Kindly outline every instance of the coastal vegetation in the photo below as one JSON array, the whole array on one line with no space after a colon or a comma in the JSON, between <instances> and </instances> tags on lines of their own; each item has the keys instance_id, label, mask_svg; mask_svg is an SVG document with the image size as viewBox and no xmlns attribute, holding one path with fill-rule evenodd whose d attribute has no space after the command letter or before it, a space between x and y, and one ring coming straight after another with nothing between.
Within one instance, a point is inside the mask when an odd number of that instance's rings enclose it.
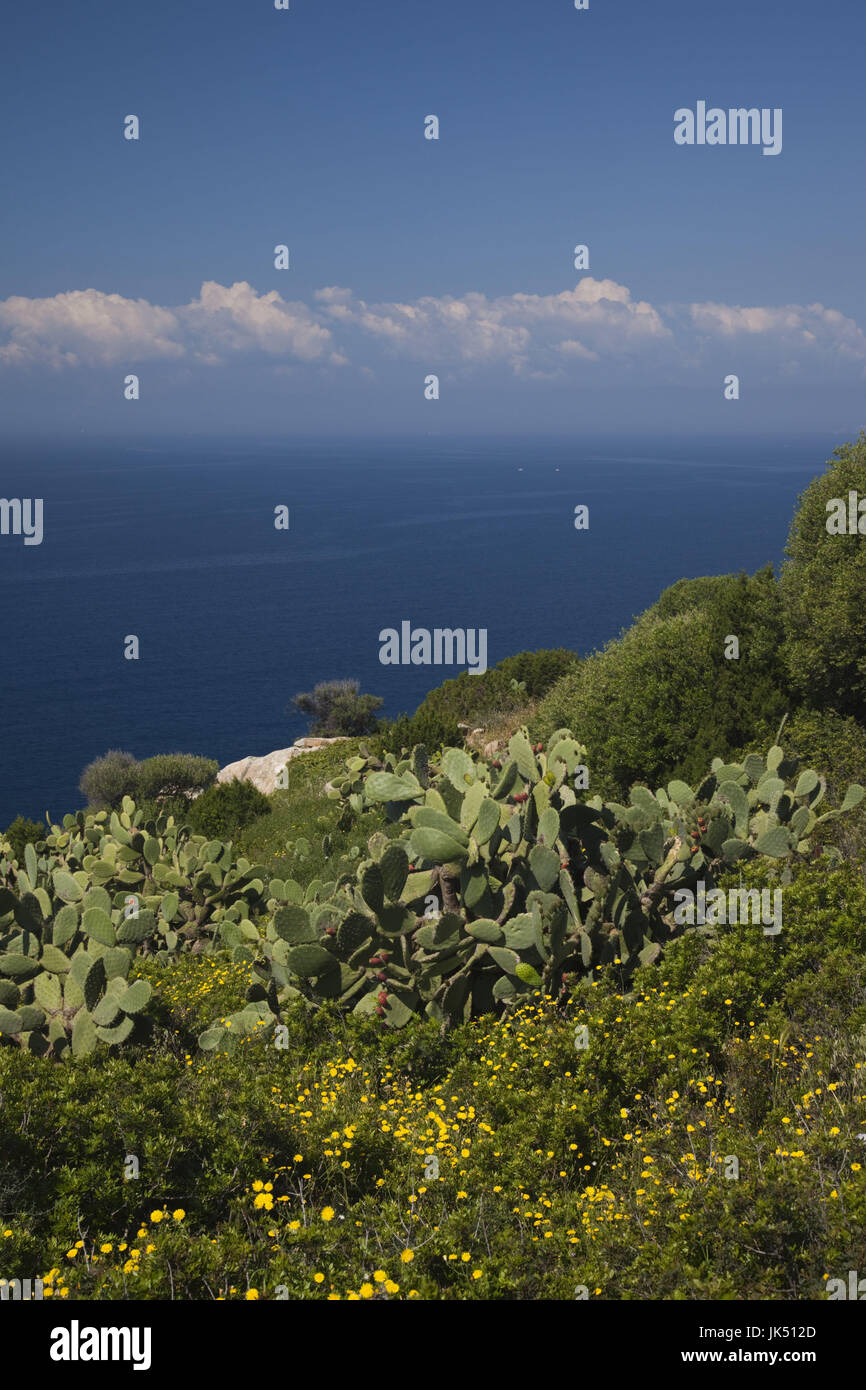
<instances>
[{"instance_id":1,"label":"coastal vegetation","mask_svg":"<svg viewBox=\"0 0 866 1390\"><path fill-rule=\"evenodd\" d=\"M524 652L480 674L443 682L410 717L379 721L355 682L325 682L307 711L339 733L367 702L349 738L290 761L282 787L267 798L246 782L215 784L216 762L179 753L139 761L115 750L82 774L87 808L43 824L16 819L0 837L0 1278L42 1278L46 1297L61 1299L823 1299L830 1282L866 1265L866 653L859 537L827 529L830 500L866 489L866 434L838 453L800 501L782 571L682 579L600 653ZM781 931L756 918L682 921L677 893L781 894Z\"/></svg>"}]
</instances>

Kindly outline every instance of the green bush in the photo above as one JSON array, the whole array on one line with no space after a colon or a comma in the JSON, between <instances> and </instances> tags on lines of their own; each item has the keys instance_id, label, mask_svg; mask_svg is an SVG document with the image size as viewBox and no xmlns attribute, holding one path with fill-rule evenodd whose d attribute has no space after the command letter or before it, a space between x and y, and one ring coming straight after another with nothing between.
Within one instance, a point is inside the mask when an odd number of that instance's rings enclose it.
<instances>
[{"instance_id":1,"label":"green bush","mask_svg":"<svg viewBox=\"0 0 866 1390\"><path fill-rule=\"evenodd\" d=\"M379 722L374 712L384 704L381 697L360 694L358 680L346 679L319 683L312 693L299 693L291 704L310 717L309 733L317 737L360 737L375 732Z\"/></svg>"},{"instance_id":2,"label":"green bush","mask_svg":"<svg viewBox=\"0 0 866 1390\"><path fill-rule=\"evenodd\" d=\"M844 499L846 514L849 490L866 497L866 430L855 443L837 448L824 473L813 481L803 493L790 532L780 583L784 603L785 633L784 656L790 679L806 703L821 707L828 705L862 719L866 714L866 550L862 534L829 534L826 528L832 517L826 508L831 499Z\"/></svg>"},{"instance_id":3,"label":"green bush","mask_svg":"<svg viewBox=\"0 0 866 1390\"><path fill-rule=\"evenodd\" d=\"M269 814L272 808L269 799L250 782L234 780L213 785L191 802L184 818L196 834L205 834L209 840L236 838L236 832L249 825L258 818Z\"/></svg>"},{"instance_id":4,"label":"green bush","mask_svg":"<svg viewBox=\"0 0 866 1390\"><path fill-rule=\"evenodd\" d=\"M218 761L189 754L175 753L158 755L145 760L139 764L136 771L134 799L151 801L157 798L191 797L194 793L203 791L214 783L219 769Z\"/></svg>"},{"instance_id":5,"label":"green bush","mask_svg":"<svg viewBox=\"0 0 866 1390\"><path fill-rule=\"evenodd\" d=\"M87 766L81 776L80 787L89 807L118 809L126 795L139 803L171 802L174 808L188 801L194 793L202 791L214 783L220 765L214 760L183 753L157 755L139 763L130 753L112 750Z\"/></svg>"},{"instance_id":6,"label":"green bush","mask_svg":"<svg viewBox=\"0 0 866 1390\"><path fill-rule=\"evenodd\" d=\"M577 655L564 649L524 652L508 658L478 675L463 672L429 692L412 716L403 715L396 719L382 722L380 732L385 747L394 753L422 742L431 750L441 745L452 745L461 741L460 723L479 724L493 716L504 715L524 708L527 702L541 698L557 681L578 664Z\"/></svg>"},{"instance_id":7,"label":"green bush","mask_svg":"<svg viewBox=\"0 0 866 1390\"><path fill-rule=\"evenodd\" d=\"M108 807L115 809L121 805L124 796L135 796L138 784L137 777L139 765L132 754L118 750L111 750L91 763L83 770L79 785L89 807L99 808Z\"/></svg>"},{"instance_id":8,"label":"green bush","mask_svg":"<svg viewBox=\"0 0 866 1390\"><path fill-rule=\"evenodd\" d=\"M25 845L29 843L35 844L44 839L48 829L44 822L37 822L23 817L19 815L10 825L5 832L0 833L0 839L5 838L11 845L14 857L17 861L22 862Z\"/></svg>"},{"instance_id":9,"label":"green bush","mask_svg":"<svg viewBox=\"0 0 866 1390\"><path fill-rule=\"evenodd\" d=\"M778 721L789 707L790 696L778 683L777 656L782 637L780 601L771 566L750 577L743 574L679 581L628 630L559 681L541 705L530 729L540 738L565 725L589 748L590 789L601 794L622 795L638 779L656 787L673 775L692 780L701 775L712 756L728 753ZM739 639L739 659L725 659L726 640L733 635Z\"/></svg>"}]
</instances>

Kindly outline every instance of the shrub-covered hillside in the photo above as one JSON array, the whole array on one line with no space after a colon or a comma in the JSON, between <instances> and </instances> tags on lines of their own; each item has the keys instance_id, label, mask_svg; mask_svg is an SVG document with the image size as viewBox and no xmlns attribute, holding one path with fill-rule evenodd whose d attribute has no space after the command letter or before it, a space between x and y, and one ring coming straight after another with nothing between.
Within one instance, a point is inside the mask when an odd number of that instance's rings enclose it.
<instances>
[{"instance_id":1,"label":"shrub-covered hillside","mask_svg":"<svg viewBox=\"0 0 866 1390\"><path fill-rule=\"evenodd\" d=\"M866 435L805 496L785 571L681 580L601 654L526 653L479 677L445 682L412 717L292 760L283 789L266 798L243 784L212 786L215 764L177 754L140 763L114 752L85 770L87 808L50 825L17 819L0 837L0 1275L41 1281L49 1299L709 1299L816 1300L866 1262L866 877L864 871L866 740L854 675L865 664L849 581L858 566L850 541L818 525L819 505L866 484ZM822 664L819 608L798 604L798 587L817 584L846 604L846 695L802 676Z\"/></svg>"}]
</instances>

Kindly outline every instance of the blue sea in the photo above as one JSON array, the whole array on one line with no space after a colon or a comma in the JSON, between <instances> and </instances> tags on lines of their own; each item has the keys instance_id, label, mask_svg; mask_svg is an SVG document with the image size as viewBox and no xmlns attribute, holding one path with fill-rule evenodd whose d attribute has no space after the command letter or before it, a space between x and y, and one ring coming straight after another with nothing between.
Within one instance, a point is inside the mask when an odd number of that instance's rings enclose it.
<instances>
[{"instance_id":1,"label":"blue sea","mask_svg":"<svg viewBox=\"0 0 866 1390\"><path fill-rule=\"evenodd\" d=\"M101 442L3 446L0 496L44 499L43 544L24 546L22 537L0 535L0 712L0 827L19 814L57 818L83 804L78 784L83 766L112 747L140 756L183 750L226 762L286 746L307 730L302 716L286 709L293 696L328 678L356 677L364 691L384 697L384 714L410 711L457 668L381 665L379 631L409 621L416 627L487 628L489 665L521 650L565 646L585 654L614 637L676 579L780 564L796 499L832 451L826 440L646 443L427 439L419 441ZM590 507L589 531L574 530L576 505ZM274 529L274 508L289 507L289 530ZM138 636L140 659L124 659L124 639Z\"/></svg>"}]
</instances>

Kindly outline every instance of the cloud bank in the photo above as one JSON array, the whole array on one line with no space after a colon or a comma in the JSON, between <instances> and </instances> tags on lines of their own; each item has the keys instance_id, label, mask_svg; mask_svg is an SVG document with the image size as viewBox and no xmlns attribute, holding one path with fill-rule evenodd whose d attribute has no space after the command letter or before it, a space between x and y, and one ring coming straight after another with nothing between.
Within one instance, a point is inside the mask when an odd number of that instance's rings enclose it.
<instances>
[{"instance_id":1,"label":"cloud bank","mask_svg":"<svg viewBox=\"0 0 866 1390\"><path fill-rule=\"evenodd\" d=\"M226 286L207 280L196 298L181 306L162 306L93 289L75 290L40 299L14 296L0 302L0 369L40 365L59 370L80 367L123 366L159 359L212 366L259 354L280 366L352 366L364 371L383 357L423 363L428 370L460 373L487 366L504 366L518 376L542 379L573 376L609 362L620 372L663 361L693 365L721 350L735 360L740 352L754 353L783 372L815 362L866 364L866 338L855 321L824 305L744 306L706 302L658 307L633 297L628 287L586 276L572 288L546 295L520 293L492 298L475 291L456 298L425 296L411 302L366 303L349 289L331 286L315 292L313 305L283 299L275 289L261 294L245 281Z\"/></svg>"}]
</instances>

